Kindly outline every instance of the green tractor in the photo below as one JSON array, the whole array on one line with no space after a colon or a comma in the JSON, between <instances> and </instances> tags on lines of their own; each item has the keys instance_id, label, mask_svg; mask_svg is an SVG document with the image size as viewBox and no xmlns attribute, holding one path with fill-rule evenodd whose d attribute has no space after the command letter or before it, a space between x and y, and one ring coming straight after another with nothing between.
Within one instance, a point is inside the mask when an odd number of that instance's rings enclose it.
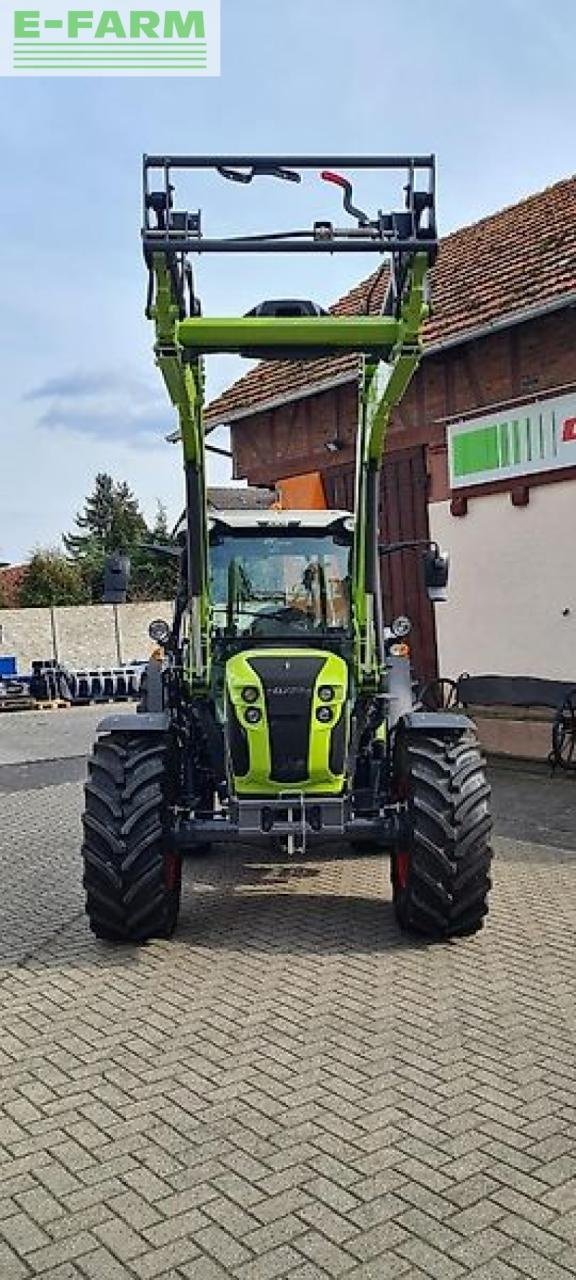
<instances>
[{"instance_id":1,"label":"green tractor","mask_svg":"<svg viewBox=\"0 0 576 1280\"><path fill-rule=\"evenodd\" d=\"M155 357L178 415L184 459L186 508L181 535L181 568L173 621L152 624L151 635L164 656L149 663L143 700L136 713L110 716L101 723L89 766L84 818L84 881L90 927L100 939L134 942L173 934L180 910L182 855L228 842L278 842L291 856L321 841L390 853L393 903L399 927L434 939L477 932L486 914L490 879L490 793L473 723L459 712L427 712L415 699L403 638L410 622L383 619L380 558L401 548L380 544L378 524L380 473L388 422L420 360L420 329L428 313L427 276L437 251L433 157L210 157L145 156L143 244L149 279L147 314L156 327ZM203 420L204 356L225 351L265 359L308 359L355 352L360 363L355 511L268 510L207 513L206 446ZM380 315L333 316L308 300L269 300L239 319L203 317L191 265L193 254L278 253L376 253L387 273L387 293ZM174 208L174 171L216 170L225 180L247 184L265 177L294 182L317 169L343 192L346 226L320 221L305 229L222 238L205 235L200 214ZM406 174L401 211L370 215L354 205L352 183L334 169ZM434 544L424 546L425 580L431 597L443 597L447 579L447 559Z\"/></svg>"}]
</instances>

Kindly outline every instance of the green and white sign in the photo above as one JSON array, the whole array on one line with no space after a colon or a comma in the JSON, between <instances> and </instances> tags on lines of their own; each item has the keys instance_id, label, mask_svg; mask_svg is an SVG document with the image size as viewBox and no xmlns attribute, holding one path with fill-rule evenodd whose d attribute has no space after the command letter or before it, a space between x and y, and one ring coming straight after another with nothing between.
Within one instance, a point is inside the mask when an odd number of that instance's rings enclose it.
<instances>
[{"instance_id":1,"label":"green and white sign","mask_svg":"<svg viewBox=\"0 0 576 1280\"><path fill-rule=\"evenodd\" d=\"M494 416L470 419L451 425L448 430L448 447L451 488L457 489L576 465L576 392L572 394L534 402Z\"/></svg>"},{"instance_id":2,"label":"green and white sign","mask_svg":"<svg viewBox=\"0 0 576 1280\"><path fill-rule=\"evenodd\" d=\"M112 8L72 8L58 0L47 0L44 8L22 7L0 0L0 76L218 76L220 72L220 0L201 0L193 7L155 4L153 8L139 8L123 0Z\"/></svg>"}]
</instances>

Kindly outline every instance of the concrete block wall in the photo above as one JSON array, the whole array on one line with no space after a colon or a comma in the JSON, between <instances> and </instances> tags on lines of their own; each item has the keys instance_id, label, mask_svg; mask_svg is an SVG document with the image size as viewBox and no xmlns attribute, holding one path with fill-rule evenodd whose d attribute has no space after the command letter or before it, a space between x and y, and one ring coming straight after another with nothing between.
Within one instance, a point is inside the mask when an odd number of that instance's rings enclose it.
<instances>
[{"instance_id":1,"label":"concrete block wall","mask_svg":"<svg viewBox=\"0 0 576 1280\"><path fill-rule=\"evenodd\" d=\"M102 605L0 610L0 656L16 656L18 672L29 674L32 661L56 658L65 665L75 668L108 666L147 658L154 647L148 635L148 626L154 618L172 619L172 603L155 601L126 604L118 606Z\"/></svg>"}]
</instances>

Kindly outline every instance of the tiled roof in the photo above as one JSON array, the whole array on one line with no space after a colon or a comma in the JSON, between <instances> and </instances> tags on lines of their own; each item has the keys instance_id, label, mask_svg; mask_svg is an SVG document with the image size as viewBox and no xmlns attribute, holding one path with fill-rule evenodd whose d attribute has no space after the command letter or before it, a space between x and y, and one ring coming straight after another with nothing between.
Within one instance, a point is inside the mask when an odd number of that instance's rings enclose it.
<instances>
[{"instance_id":1,"label":"tiled roof","mask_svg":"<svg viewBox=\"0 0 576 1280\"><path fill-rule=\"evenodd\" d=\"M8 608L14 608L18 607L20 590L22 586L27 567L26 565L16 565L0 568L0 606Z\"/></svg>"},{"instance_id":2,"label":"tiled roof","mask_svg":"<svg viewBox=\"0 0 576 1280\"><path fill-rule=\"evenodd\" d=\"M424 345L429 348L449 339L465 338L466 334L530 309L552 303L576 292L576 177L571 177L469 226L457 230L441 240L439 256L431 274L433 312L424 329ZM358 364L355 355L301 362L273 361L260 363L209 405L205 418L210 425L240 416L278 399L296 398L322 383L353 376ZM380 309L386 283L384 273L376 272L337 302L332 309L337 314L363 313L370 294L370 311Z\"/></svg>"}]
</instances>

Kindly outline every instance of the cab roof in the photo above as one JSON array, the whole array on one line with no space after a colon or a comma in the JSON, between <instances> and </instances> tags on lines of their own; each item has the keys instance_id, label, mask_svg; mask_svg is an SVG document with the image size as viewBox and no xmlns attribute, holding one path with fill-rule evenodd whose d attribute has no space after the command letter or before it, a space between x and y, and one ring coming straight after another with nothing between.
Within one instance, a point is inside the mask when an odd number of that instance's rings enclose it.
<instances>
[{"instance_id":1,"label":"cab roof","mask_svg":"<svg viewBox=\"0 0 576 1280\"><path fill-rule=\"evenodd\" d=\"M232 529L258 529L281 530L298 528L304 530L309 529L313 531L328 529L342 521L354 519L350 512L337 510L275 510L268 509L260 511L245 510L209 512L209 527L222 526Z\"/></svg>"}]
</instances>

